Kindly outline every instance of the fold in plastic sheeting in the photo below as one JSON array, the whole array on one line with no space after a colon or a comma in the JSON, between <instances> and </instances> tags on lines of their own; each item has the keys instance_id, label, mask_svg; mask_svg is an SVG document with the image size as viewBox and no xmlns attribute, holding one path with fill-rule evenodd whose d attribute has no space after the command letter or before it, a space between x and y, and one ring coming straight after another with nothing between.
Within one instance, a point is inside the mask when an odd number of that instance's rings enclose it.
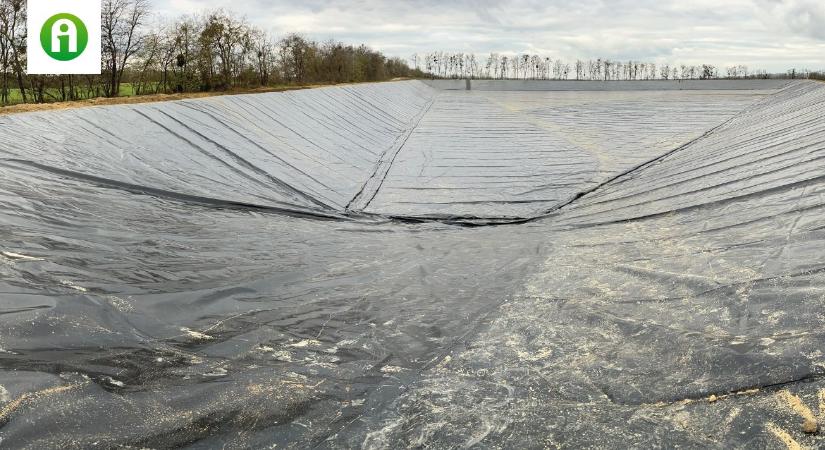
<instances>
[{"instance_id":1,"label":"fold in plastic sheeting","mask_svg":"<svg viewBox=\"0 0 825 450\"><path fill-rule=\"evenodd\" d=\"M4 446L28 448L148 447L243 448L533 447L537 446L730 448L735 447L823 446L823 435L803 433L801 424L825 412L825 165L825 83L750 81L685 91L603 84L598 91L438 90L417 81L326 88L307 91L15 115L0 118L0 426Z\"/></svg>"}]
</instances>

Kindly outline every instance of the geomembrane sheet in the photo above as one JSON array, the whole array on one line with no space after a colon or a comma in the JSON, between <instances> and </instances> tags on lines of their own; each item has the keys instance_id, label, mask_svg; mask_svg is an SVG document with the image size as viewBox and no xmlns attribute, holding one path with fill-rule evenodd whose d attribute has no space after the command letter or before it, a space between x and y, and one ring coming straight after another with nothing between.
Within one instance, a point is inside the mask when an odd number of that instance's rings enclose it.
<instances>
[{"instance_id":1,"label":"geomembrane sheet","mask_svg":"<svg viewBox=\"0 0 825 450\"><path fill-rule=\"evenodd\" d=\"M748 80L700 83L579 84L538 84L477 82L469 92L449 83L406 81L140 105L104 107L0 116L0 438L14 448L310 448L514 448L559 447L776 448L825 446L822 435L803 432L802 422L825 420L825 83Z\"/></svg>"}]
</instances>

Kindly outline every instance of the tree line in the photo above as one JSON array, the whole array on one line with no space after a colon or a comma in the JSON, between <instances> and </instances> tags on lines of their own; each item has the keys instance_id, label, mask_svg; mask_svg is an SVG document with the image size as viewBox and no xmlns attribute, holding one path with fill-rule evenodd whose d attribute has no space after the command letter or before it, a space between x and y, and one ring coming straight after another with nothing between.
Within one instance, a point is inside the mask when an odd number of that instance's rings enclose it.
<instances>
[{"instance_id":1,"label":"tree line","mask_svg":"<svg viewBox=\"0 0 825 450\"><path fill-rule=\"evenodd\" d=\"M399 58L390 58L364 45L351 45L331 40L319 43L297 34L290 34L279 39L252 25L244 18L222 9L168 19L155 20L150 0L103 0L101 17L102 51L101 75L26 75L26 0L0 0L0 104L73 100L105 96L114 97L127 93L131 95L246 89L286 84L299 84L379 81L400 77L424 77L423 73L410 68L406 61Z\"/></svg>"},{"instance_id":2,"label":"tree line","mask_svg":"<svg viewBox=\"0 0 825 450\"><path fill-rule=\"evenodd\" d=\"M770 74L764 70L752 70L746 65L736 65L720 67L710 64L691 65L681 64L660 64L638 61L621 61L599 58L571 62L538 55L522 54L511 56L492 53L488 56L481 58L471 53L452 53L439 51L422 55L416 54L412 55L411 64L414 69L422 71L431 77L443 78L508 79L541 80L593 80L598 81L633 80L700 80L725 78L732 79L765 78L779 77L788 78L818 78L821 73L792 69L784 74Z\"/></svg>"},{"instance_id":3,"label":"tree line","mask_svg":"<svg viewBox=\"0 0 825 450\"><path fill-rule=\"evenodd\" d=\"M527 54L511 56L492 53L485 58L471 53L434 52L412 56L410 63L396 57L390 58L364 45L351 45L331 40L319 43L297 34L290 34L279 39L252 25L244 18L222 9L158 20L153 15L150 0L102 0L101 30L102 36L102 56L101 75L30 75L26 73L26 0L0 0L0 104L75 100L93 97L251 89L278 85L378 81L401 77L569 80L676 80L730 78L761 78L774 77L763 70L751 70L745 65L718 67L711 65L660 64L637 61L618 61L600 58L569 62L559 59ZM823 78L823 73L792 69L782 76L790 78Z\"/></svg>"}]
</instances>

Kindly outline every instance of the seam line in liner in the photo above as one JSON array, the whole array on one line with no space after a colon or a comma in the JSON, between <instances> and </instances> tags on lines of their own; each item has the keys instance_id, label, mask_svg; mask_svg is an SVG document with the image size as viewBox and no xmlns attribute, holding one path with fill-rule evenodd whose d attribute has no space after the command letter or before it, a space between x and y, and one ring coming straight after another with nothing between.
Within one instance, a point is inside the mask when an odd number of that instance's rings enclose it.
<instances>
[{"instance_id":1,"label":"seam line in liner","mask_svg":"<svg viewBox=\"0 0 825 450\"><path fill-rule=\"evenodd\" d=\"M564 209L584 197L592 194L615 182L622 182L626 177L675 154L709 137L745 115L761 106L769 103L770 99L790 88L801 85L801 83L789 83L758 101L747 106L721 123L706 131L701 135L658 156L634 166L574 195L537 215L529 217L508 216L494 217L459 216L420 216L388 215L387 217L397 220L409 220L415 222L439 222L457 225L477 227L482 226L496 226L528 223L544 219L559 213Z\"/></svg>"},{"instance_id":2,"label":"seam line in liner","mask_svg":"<svg viewBox=\"0 0 825 450\"><path fill-rule=\"evenodd\" d=\"M354 220L349 216L319 209L288 204L282 206L262 205L237 201L220 199L176 192L118 181L50 166L31 161L19 159L1 158L0 165L8 166L24 165L58 175L63 176L133 193L147 195L189 203L197 204L225 209L235 209L277 213L288 216L326 220Z\"/></svg>"},{"instance_id":3,"label":"seam line in liner","mask_svg":"<svg viewBox=\"0 0 825 450\"><path fill-rule=\"evenodd\" d=\"M422 112L411 122L412 126L400 136L400 144L393 148L387 149L381 154L372 174L364 183L358 192L346 206L346 211L353 211L360 212L367 208L382 186L397 156L404 147L409 138L419 125L424 116L428 113L435 100L439 94L435 94L434 96L422 110Z\"/></svg>"},{"instance_id":4,"label":"seam line in liner","mask_svg":"<svg viewBox=\"0 0 825 450\"><path fill-rule=\"evenodd\" d=\"M750 108L746 108L739 113L690 141L654 158L641 163L609 178L588 189L578 192L567 199L533 217L504 216L497 217L456 216L452 217L388 215L388 217L398 220L412 220L420 222L443 222L460 225L485 226L507 225L528 223L544 219L559 212L580 199L602 189L606 186L623 178L658 162L708 137L731 122Z\"/></svg>"},{"instance_id":5,"label":"seam line in liner","mask_svg":"<svg viewBox=\"0 0 825 450\"><path fill-rule=\"evenodd\" d=\"M786 88L786 87L774 93L767 96L763 99L746 107L723 122L706 131L701 135L669 151L613 176L591 188L578 193L568 200L559 204L548 210L542 215L533 219L539 219L565 208L576 201L599 190L612 183L620 180L633 173L637 172L661 161L705 139L719 131L757 107L768 103L768 100Z\"/></svg>"}]
</instances>

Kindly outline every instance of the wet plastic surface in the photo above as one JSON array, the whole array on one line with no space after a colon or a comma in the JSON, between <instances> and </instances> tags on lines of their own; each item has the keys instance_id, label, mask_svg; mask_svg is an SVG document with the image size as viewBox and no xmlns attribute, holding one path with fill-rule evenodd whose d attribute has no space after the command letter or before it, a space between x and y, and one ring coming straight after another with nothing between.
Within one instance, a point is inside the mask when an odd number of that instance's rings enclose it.
<instances>
[{"instance_id":1,"label":"wet plastic surface","mask_svg":"<svg viewBox=\"0 0 825 450\"><path fill-rule=\"evenodd\" d=\"M148 447L309 448L622 446L708 448L783 448L791 441L814 448L825 443L820 435L801 432L804 419L825 419L825 335L825 170L825 85L807 82L735 93L634 92L580 93L441 92L411 82L360 86L358 95L331 89L144 106L101 108L0 118L0 416L2 445L33 448ZM434 170L436 158L482 161L490 148L503 148L509 165L530 170L556 195L534 209L498 204L482 211L489 218L555 208L557 200L572 196L561 208L519 224L471 227L436 221L410 222L385 216L478 215L478 207L397 210L401 181L432 187L443 181L458 186L459 163L404 180L427 157L427 170ZM271 109L288 99L295 105L272 117L296 122L274 137L274 121L259 130L249 114L233 123L229 112L245 108ZM296 154L320 156L337 148L366 160L339 166L301 165ZM496 179L493 170L467 184L479 196L513 197L514 186L504 182L500 193L480 188ZM89 124L78 128L82 116L101 124L129 123L134 134L122 141ZM318 105L339 97L370 104L361 111L331 112ZM384 118L349 135L339 122L359 115ZM191 142L168 138L171 120L205 124L179 134ZM313 125L295 118L296 111L324 111L328 118ZM582 171L548 169L532 160L580 164ZM639 120L609 111L611 103L624 112L640 106ZM264 149L284 158L301 171L267 159ZM581 185L576 189L557 183L558 173ZM217 103L222 117L210 122L206 115ZM258 129L262 149L248 142ZM243 129L244 140L223 127ZM231 152L259 170L227 157Z\"/></svg>"}]
</instances>

